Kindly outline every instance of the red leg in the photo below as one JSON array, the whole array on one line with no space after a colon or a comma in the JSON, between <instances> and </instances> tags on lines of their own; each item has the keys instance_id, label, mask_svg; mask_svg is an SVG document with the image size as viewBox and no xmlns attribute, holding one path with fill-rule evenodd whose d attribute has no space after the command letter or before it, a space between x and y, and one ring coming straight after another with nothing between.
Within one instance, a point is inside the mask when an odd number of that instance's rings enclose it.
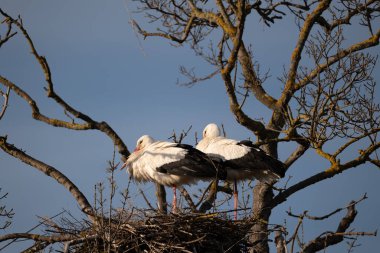
<instances>
[{"instance_id":1,"label":"red leg","mask_svg":"<svg viewBox=\"0 0 380 253\"><path fill-rule=\"evenodd\" d=\"M238 198L237 183L236 178L234 181L234 194L233 192L234 198L234 220L237 220L237 214L238 202Z\"/></svg>"},{"instance_id":2,"label":"red leg","mask_svg":"<svg viewBox=\"0 0 380 253\"><path fill-rule=\"evenodd\" d=\"M173 191L173 196L172 207L172 211L173 213L177 213L177 207L176 203L177 201L176 190L176 186L174 186L172 187Z\"/></svg>"}]
</instances>

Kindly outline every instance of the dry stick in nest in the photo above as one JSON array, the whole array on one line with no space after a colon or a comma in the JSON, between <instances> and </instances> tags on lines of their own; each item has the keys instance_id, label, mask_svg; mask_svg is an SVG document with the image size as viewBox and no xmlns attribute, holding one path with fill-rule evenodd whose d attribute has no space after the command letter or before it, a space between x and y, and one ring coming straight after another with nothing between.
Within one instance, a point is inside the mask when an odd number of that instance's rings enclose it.
<instances>
[{"instance_id":1,"label":"dry stick in nest","mask_svg":"<svg viewBox=\"0 0 380 253\"><path fill-rule=\"evenodd\" d=\"M245 244L246 233L255 221L234 222L222 219L218 217L219 213L203 215L195 214L179 215L175 214L171 215L158 215L150 217L146 217L141 220L128 222L127 226L121 226L119 230L113 232L113 242L117 242L113 247L121 248L126 251L130 250L134 251L145 250L149 250L157 252L193 252L195 248L199 252L210 252L210 250L220 249L222 250L239 247Z\"/></svg>"},{"instance_id":2,"label":"dry stick in nest","mask_svg":"<svg viewBox=\"0 0 380 253\"><path fill-rule=\"evenodd\" d=\"M151 245L155 245L156 249L164 246L168 249L179 249L178 247L185 249L191 249L196 246L200 250L206 251L212 248L214 249L220 245L228 248L235 244L237 241L241 241L254 221L234 222L218 218L216 212L215 214L199 215L192 214L186 215L174 215L166 216L166 215L151 217L146 220L143 224L139 224L135 227L136 231L136 235L140 234L137 239L143 237L145 242Z\"/></svg>"}]
</instances>

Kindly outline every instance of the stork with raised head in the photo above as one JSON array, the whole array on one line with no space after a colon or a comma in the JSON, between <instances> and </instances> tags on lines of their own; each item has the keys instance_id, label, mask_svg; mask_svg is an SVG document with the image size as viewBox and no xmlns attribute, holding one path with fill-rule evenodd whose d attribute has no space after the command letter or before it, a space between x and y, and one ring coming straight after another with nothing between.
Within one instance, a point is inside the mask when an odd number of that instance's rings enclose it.
<instances>
[{"instance_id":1,"label":"stork with raised head","mask_svg":"<svg viewBox=\"0 0 380 253\"><path fill-rule=\"evenodd\" d=\"M254 146L252 142L247 140L241 141L226 138L220 135L219 127L216 124L212 123L207 125L203 131L203 137L196 147L199 150L207 154L211 157L217 157L225 161L227 172L227 180L234 182L234 199L235 221L237 218L237 207L238 203L237 180L255 179L269 183L273 182L281 177L284 177L285 171L285 165L280 161L270 156L260 149Z\"/></svg>"},{"instance_id":2,"label":"stork with raised head","mask_svg":"<svg viewBox=\"0 0 380 253\"><path fill-rule=\"evenodd\" d=\"M192 184L200 180L207 180L214 179L218 177L225 178L225 170L224 175L220 162L211 160L209 156L189 145L162 141L156 141L148 135L144 135L138 139L136 147L133 153L131 153L126 162L122 165L122 169L126 167L132 178L139 182L153 181L163 185L173 187L174 192L172 210L176 213L176 187L185 184Z\"/></svg>"}]
</instances>

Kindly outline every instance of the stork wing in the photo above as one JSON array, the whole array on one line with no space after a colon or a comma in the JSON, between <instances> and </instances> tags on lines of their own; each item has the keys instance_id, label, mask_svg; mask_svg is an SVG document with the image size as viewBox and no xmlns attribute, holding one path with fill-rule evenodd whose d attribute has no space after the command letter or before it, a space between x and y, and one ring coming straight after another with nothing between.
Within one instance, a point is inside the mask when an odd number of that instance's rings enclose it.
<instances>
[{"instance_id":1,"label":"stork wing","mask_svg":"<svg viewBox=\"0 0 380 253\"><path fill-rule=\"evenodd\" d=\"M281 177L284 177L285 173L285 164L278 160L270 156L251 142L246 140L247 141L242 141L237 144L239 145L249 147L250 151L245 155L239 158L229 160L229 162L233 164L237 167L243 168L244 172L252 172L252 175L258 179L264 181L268 181L268 179L277 179Z\"/></svg>"},{"instance_id":2,"label":"stork wing","mask_svg":"<svg viewBox=\"0 0 380 253\"><path fill-rule=\"evenodd\" d=\"M186 144L178 144L174 147L181 149L186 150L186 154L183 158L173 162L164 164L157 169L157 171L162 173L175 175L182 176L186 176L205 179L206 178L225 178L226 173L223 167L220 159L212 158L207 156L207 155L191 146Z\"/></svg>"}]
</instances>

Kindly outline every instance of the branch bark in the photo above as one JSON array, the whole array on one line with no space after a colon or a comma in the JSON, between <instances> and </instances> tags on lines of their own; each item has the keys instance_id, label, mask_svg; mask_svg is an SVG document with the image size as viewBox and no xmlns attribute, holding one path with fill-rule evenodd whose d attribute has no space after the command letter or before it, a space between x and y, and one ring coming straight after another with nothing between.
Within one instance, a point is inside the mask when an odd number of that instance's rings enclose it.
<instances>
[{"instance_id":1,"label":"branch bark","mask_svg":"<svg viewBox=\"0 0 380 253\"><path fill-rule=\"evenodd\" d=\"M92 206L90 204L87 199L74 183L62 173L53 167L42 162L26 154L26 153L12 145L7 142L6 137L0 137L0 148L5 152L10 155L35 168L36 168L48 176L56 180L60 184L66 188L72 195L80 207L82 211L86 214L91 221L95 221L95 213Z\"/></svg>"},{"instance_id":2,"label":"branch bark","mask_svg":"<svg viewBox=\"0 0 380 253\"><path fill-rule=\"evenodd\" d=\"M303 249L302 253L310 253L319 251L333 245L340 243L344 238L344 232L349 228L351 224L354 220L357 214L357 212L353 203L352 205L347 208L347 213L345 217L341 220L335 233L328 233L324 236L320 236L306 244Z\"/></svg>"},{"instance_id":3,"label":"branch bark","mask_svg":"<svg viewBox=\"0 0 380 253\"><path fill-rule=\"evenodd\" d=\"M0 235L0 242L8 240L17 239L22 239L20 238L28 239L36 241L51 243L61 242L73 240L73 239L78 238L75 236L70 234L60 235L42 236L44 235L25 233L14 233L10 234Z\"/></svg>"},{"instance_id":4,"label":"branch bark","mask_svg":"<svg viewBox=\"0 0 380 253\"><path fill-rule=\"evenodd\" d=\"M47 96L52 99L65 110L77 118L82 120L87 123L79 124L72 122L67 122L62 120L51 118L41 114L36 102L28 94L15 84L4 77L0 75L0 82L12 90L29 104L32 110L32 114L33 118L53 126L60 127L76 130L83 130L96 129L106 134L113 142L118 149L119 154L122 156L122 160L126 160L130 153L123 141L113 129L105 122L97 122L87 115L77 110L70 105L55 92L51 73L49 65L45 57L42 56L38 53L30 36L19 20L16 20L0 9L0 13L5 17L8 23L16 25L27 41L33 55L39 63L44 74L47 85L45 89L47 92Z\"/></svg>"},{"instance_id":5,"label":"branch bark","mask_svg":"<svg viewBox=\"0 0 380 253\"><path fill-rule=\"evenodd\" d=\"M362 151L360 156L344 164L335 164L326 170L322 172L316 174L290 187L273 198L270 205L273 208L287 200L288 197L297 192L314 184L324 180L332 177L349 169L353 168L370 161L369 156L378 149L380 148L380 143L375 144L371 146L365 150Z\"/></svg>"}]
</instances>

